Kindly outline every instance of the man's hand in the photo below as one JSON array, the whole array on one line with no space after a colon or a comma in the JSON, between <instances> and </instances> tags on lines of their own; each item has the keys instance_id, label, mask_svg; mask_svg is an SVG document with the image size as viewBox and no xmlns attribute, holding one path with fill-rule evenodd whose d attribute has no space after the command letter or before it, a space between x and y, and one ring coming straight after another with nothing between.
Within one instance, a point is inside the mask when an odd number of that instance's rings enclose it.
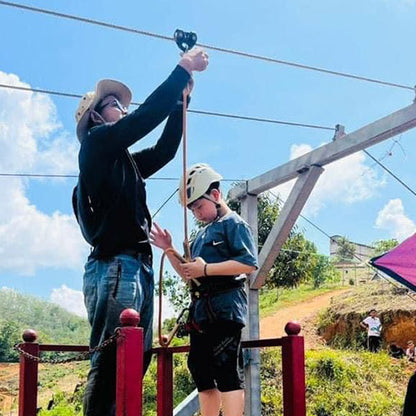
<instances>
[{"instance_id":1,"label":"man's hand","mask_svg":"<svg viewBox=\"0 0 416 416\"><path fill-rule=\"evenodd\" d=\"M189 80L187 85L184 90L184 92L187 94L185 95L190 95L192 91L194 86L194 82L193 78L189 78L191 79Z\"/></svg>"},{"instance_id":2,"label":"man's hand","mask_svg":"<svg viewBox=\"0 0 416 416\"><path fill-rule=\"evenodd\" d=\"M172 238L169 232L165 229L160 228L158 224L153 222L153 226L150 232L150 242L157 247L158 247L165 251L167 249L172 248Z\"/></svg>"},{"instance_id":3,"label":"man's hand","mask_svg":"<svg viewBox=\"0 0 416 416\"><path fill-rule=\"evenodd\" d=\"M207 68L208 64L208 56L206 52L202 48L195 47L188 52L184 54L178 64L186 70L192 75L192 71L203 71Z\"/></svg>"},{"instance_id":4,"label":"man's hand","mask_svg":"<svg viewBox=\"0 0 416 416\"><path fill-rule=\"evenodd\" d=\"M203 276L204 276L204 269L206 262L200 257L196 257L193 262L180 264L179 266L182 272L182 276L186 279L190 280L196 278Z\"/></svg>"}]
</instances>

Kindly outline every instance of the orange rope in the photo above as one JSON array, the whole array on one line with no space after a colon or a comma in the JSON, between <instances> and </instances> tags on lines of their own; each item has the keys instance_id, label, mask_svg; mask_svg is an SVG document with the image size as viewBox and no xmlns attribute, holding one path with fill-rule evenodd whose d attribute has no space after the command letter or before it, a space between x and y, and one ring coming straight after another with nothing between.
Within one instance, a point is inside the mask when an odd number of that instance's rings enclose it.
<instances>
[{"instance_id":1,"label":"orange rope","mask_svg":"<svg viewBox=\"0 0 416 416\"><path fill-rule=\"evenodd\" d=\"M187 193L187 170L186 172L187 164L187 112L188 88L185 88L183 92L183 112L182 116L183 130L183 161L182 165L183 175L183 192L182 199L183 197L184 227L184 238L183 245L185 259L177 257L173 249L172 251L181 262L191 262L191 255L188 234L187 202L188 198ZM161 260L159 278L159 302L158 331L159 344L163 347L168 347L174 336L179 328L179 324L177 322L169 335L162 335L162 307L163 285L163 274L164 262L167 250L162 255ZM191 280L199 287L200 283L196 278Z\"/></svg>"},{"instance_id":2,"label":"orange rope","mask_svg":"<svg viewBox=\"0 0 416 416\"><path fill-rule=\"evenodd\" d=\"M183 122L183 161L182 165L183 175L183 194L184 222L184 239L183 246L184 250L185 260L189 262L191 259L189 243L188 234L187 208L187 198L188 200L187 191L187 174L186 170L187 164L187 107L188 89L186 88L183 92L183 116L182 114Z\"/></svg>"}]
</instances>

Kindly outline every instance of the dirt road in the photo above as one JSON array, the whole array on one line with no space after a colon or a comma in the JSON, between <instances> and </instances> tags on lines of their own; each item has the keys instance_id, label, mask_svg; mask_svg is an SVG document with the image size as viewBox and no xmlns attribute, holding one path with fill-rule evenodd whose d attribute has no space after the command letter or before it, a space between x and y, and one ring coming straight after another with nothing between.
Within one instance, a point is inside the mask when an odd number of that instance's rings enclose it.
<instances>
[{"instance_id":1,"label":"dirt road","mask_svg":"<svg viewBox=\"0 0 416 416\"><path fill-rule=\"evenodd\" d=\"M273 315L262 319L260 323L260 337L265 338L280 337L285 335L284 328L288 321L297 321L301 323L302 327L301 335L305 336L305 346L307 349L319 347L322 343L316 333L314 323L317 316L318 312L327 307L330 306L331 298L349 289L339 289L318 296L312 299L301 302L293 306L281 309Z\"/></svg>"}]
</instances>

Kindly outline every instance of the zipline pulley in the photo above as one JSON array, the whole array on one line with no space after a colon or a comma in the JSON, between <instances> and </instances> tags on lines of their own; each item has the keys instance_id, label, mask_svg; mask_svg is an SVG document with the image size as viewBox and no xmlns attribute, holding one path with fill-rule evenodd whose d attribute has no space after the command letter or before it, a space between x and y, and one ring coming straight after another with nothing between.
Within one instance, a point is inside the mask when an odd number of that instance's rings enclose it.
<instances>
[{"instance_id":1,"label":"zipline pulley","mask_svg":"<svg viewBox=\"0 0 416 416\"><path fill-rule=\"evenodd\" d=\"M177 45L183 52L187 52L188 51L194 47L197 41L197 37L196 33L192 32L186 32L180 29L177 29L174 33L174 39Z\"/></svg>"}]
</instances>

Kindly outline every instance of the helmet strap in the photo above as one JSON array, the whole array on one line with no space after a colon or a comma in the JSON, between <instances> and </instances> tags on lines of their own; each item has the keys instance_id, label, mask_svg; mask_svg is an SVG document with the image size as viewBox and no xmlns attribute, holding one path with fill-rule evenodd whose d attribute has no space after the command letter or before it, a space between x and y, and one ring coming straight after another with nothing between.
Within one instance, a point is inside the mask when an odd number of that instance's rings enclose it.
<instances>
[{"instance_id":1,"label":"helmet strap","mask_svg":"<svg viewBox=\"0 0 416 416\"><path fill-rule=\"evenodd\" d=\"M211 202L216 205L215 206L217 211L217 216L214 221L222 217L221 213L222 215L221 211L221 207L222 207L220 203L212 198L206 194L201 197Z\"/></svg>"}]
</instances>

